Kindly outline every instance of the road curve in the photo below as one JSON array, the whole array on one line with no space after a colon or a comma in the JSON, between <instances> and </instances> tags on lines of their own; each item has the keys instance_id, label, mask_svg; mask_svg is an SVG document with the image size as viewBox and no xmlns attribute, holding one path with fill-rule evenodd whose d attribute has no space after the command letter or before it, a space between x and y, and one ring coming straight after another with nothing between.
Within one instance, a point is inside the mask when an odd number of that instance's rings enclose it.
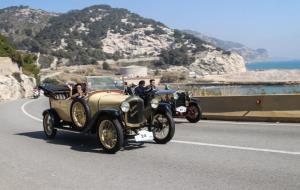
<instances>
[{"instance_id":1,"label":"road curve","mask_svg":"<svg viewBox=\"0 0 300 190\"><path fill-rule=\"evenodd\" d=\"M116 154L112 155L106 154L97 146L95 136L59 131L57 137L50 141L45 139L42 129L41 112L49 106L46 97L35 100L22 100L0 103L0 190L23 189L134 189L230 189L273 189L291 189L300 190L300 124L223 122L217 121L204 121L194 124L190 124L183 120L176 120L176 133L173 141L166 145L160 145L149 143L139 146L132 144Z\"/></svg>"}]
</instances>

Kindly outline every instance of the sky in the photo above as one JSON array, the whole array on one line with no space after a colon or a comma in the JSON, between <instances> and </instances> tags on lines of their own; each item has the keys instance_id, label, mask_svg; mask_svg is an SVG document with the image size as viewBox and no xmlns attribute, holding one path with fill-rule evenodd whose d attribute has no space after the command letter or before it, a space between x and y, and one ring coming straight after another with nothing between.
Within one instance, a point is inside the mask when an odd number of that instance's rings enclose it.
<instances>
[{"instance_id":1,"label":"sky","mask_svg":"<svg viewBox=\"0 0 300 190\"><path fill-rule=\"evenodd\" d=\"M75 9L81 9L88 6L98 4L107 4L117 8L125 8L144 17L151 18L161 22L172 28L181 29L188 29L197 31L213 37L242 43L252 48L266 48L271 56L277 58L300 59L300 0L0 0L0 8L16 5L27 5L33 8L43 9L49 11L63 13Z\"/></svg>"}]
</instances>

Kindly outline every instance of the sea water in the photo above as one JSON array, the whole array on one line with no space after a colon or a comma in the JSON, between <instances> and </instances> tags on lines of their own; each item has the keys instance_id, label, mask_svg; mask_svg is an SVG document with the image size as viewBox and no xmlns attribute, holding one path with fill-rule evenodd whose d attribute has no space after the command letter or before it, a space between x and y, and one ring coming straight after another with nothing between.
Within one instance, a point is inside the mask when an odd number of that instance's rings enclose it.
<instances>
[{"instance_id":1,"label":"sea water","mask_svg":"<svg viewBox=\"0 0 300 190\"><path fill-rule=\"evenodd\" d=\"M290 61L268 61L262 62L250 63L246 64L247 71L248 70L262 70L279 69L300 69L300 60L292 60Z\"/></svg>"}]
</instances>

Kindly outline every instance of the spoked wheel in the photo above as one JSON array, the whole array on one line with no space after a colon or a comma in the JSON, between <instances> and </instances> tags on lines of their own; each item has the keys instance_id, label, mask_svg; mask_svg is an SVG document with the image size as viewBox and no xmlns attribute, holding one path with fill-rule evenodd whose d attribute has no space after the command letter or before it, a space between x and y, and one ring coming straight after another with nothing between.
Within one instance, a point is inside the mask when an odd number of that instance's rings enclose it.
<instances>
[{"instance_id":1,"label":"spoked wheel","mask_svg":"<svg viewBox=\"0 0 300 190\"><path fill-rule=\"evenodd\" d=\"M169 113L158 113L154 115L152 123L155 127L153 132L154 140L156 143L161 144L165 144L170 141L173 137L175 132L175 124L173 119Z\"/></svg>"},{"instance_id":2,"label":"spoked wheel","mask_svg":"<svg viewBox=\"0 0 300 190\"><path fill-rule=\"evenodd\" d=\"M86 103L83 99L75 99L72 104L71 107L71 118L77 129L82 130L87 126L90 117L89 110L89 109Z\"/></svg>"},{"instance_id":3,"label":"spoked wheel","mask_svg":"<svg viewBox=\"0 0 300 190\"><path fill-rule=\"evenodd\" d=\"M196 104L192 104L188 106L187 111L186 118L189 122L194 123L198 122L201 118L202 113L201 110L200 106Z\"/></svg>"},{"instance_id":4,"label":"spoked wheel","mask_svg":"<svg viewBox=\"0 0 300 190\"><path fill-rule=\"evenodd\" d=\"M124 136L122 128L120 122L117 120L111 120L107 118L104 118L99 122L97 134L98 135L98 139L104 150L108 153L114 153L120 150L120 149L123 145L124 141Z\"/></svg>"},{"instance_id":5,"label":"spoked wheel","mask_svg":"<svg viewBox=\"0 0 300 190\"><path fill-rule=\"evenodd\" d=\"M79 128L83 127L86 122L86 114L84 108L84 106L79 102L75 102L72 107L72 117L74 122L76 126L81 127Z\"/></svg>"},{"instance_id":6,"label":"spoked wheel","mask_svg":"<svg viewBox=\"0 0 300 190\"><path fill-rule=\"evenodd\" d=\"M53 122L54 118L53 118L50 113L45 113L43 119L43 124L44 132L47 138L52 139L56 136L56 134L57 130L54 127L54 120Z\"/></svg>"}]
</instances>

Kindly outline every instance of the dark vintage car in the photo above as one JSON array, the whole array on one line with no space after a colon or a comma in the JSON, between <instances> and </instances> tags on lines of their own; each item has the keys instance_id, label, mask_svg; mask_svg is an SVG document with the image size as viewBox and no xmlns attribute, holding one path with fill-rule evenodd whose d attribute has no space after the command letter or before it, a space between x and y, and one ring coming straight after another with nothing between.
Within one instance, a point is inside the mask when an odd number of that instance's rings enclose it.
<instances>
[{"instance_id":1,"label":"dark vintage car","mask_svg":"<svg viewBox=\"0 0 300 190\"><path fill-rule=\"evenodd\" d=\"M151 93L154 94L158 97L157 98L161 104L168 104L172 115L174 117L186 118L189 122L194 123L198 122L201 118L202 114L202 109L201 111L200 103L197 99L192 97L192 93L190 92L183 91L177 90L179 91L171 90L155 90L155 91Z\"/></svg>"},{"instance_id":2,"label":"dark vintage car","mask_svg":"<svg viewBox=\"0 0 300 190\"><path fill-rule=\"evenodd\" d=\"M58 86L56 85L44 85L39 87L44 91L45 96L49 97L49 102L50 108L43 112L43 126L46 137L51 139L55 137L57 129L74 131L82 133L89 133L96 134L99 142L107 153L114 153L124 146L124 142L128 139L133 139L138 142L153 140L157 143L164 144L168 142L173 138L175 130L175 124L167 106L160 105L156 99L149 102L151 107L147 108L152 110L152 114L148 115L143 98L135 96L124 95L122 83L119 83L114 79L110 77L87 77L86 83L80 84L86 92L86 96L82 97L70 97L70 89L65 85Z\"/></svg>"},{"instance_id":3,"label":"dark vintage car","mask_svg":"<svg viewBox=\"0 0 300 190\"><path fill-rule=\"evenodd\" d=\"M176 117L185 117L189 122L194 123L199 122L202 116L202 111L200 106L200 102L196 98L192 97L192 93L189 91L176 91L174 94L174 99L172 100L171 101L173 116Z\"/></svg>"}]
</instances>

